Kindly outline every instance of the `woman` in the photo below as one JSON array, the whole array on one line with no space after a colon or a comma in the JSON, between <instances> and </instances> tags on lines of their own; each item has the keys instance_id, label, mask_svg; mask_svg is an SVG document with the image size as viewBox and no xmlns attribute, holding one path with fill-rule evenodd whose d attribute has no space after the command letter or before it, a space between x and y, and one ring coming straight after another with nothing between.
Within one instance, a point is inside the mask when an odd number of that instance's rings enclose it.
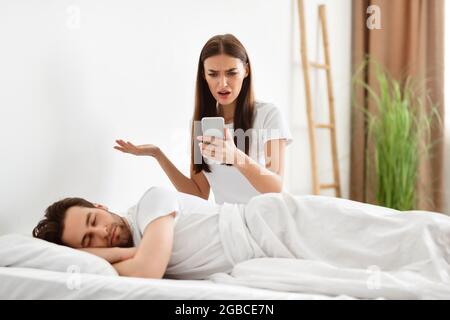
<instances>
[{"instance_id":1,"label":"woman","mask_svg":"<svg viewBox=\"0 0 450 320\"><path fill-rule=\"evenodd\" d=\"M156 145L137 145L119 139L114 148L123 152L154 157L158 162L178 191L208 199L212 188L216 203L247 203L250 198L261 193L282 192L284 169L285 146L292 142L290 133L278 109L272 104L255 101L252 85L252 76L250 60L244 47L232 34L216 35L207 41L201 52L198 65L195 100L191 139L191 155L190 178L183 175ZM202 135L198 124L203 117L223 117L225 121L225 139L212 139ZM235 132L243 132L250 138L240 143L236 137L232 138L231 129ZM201 153L200 160L195 156ZM232 159L225 164L225 159ZM205 158L211 160L208 164Z\"/></svg>"}]
</instances>

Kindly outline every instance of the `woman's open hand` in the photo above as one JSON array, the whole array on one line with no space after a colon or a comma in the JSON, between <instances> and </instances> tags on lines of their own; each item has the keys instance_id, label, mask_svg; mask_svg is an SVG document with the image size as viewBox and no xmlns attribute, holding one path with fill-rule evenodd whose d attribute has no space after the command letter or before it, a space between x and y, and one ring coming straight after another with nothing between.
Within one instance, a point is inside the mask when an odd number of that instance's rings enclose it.
<instances>
[{"instance_id":1,"label":"woman's open hand","mask_svg":"<svg viewBox=\"0 0 450 320\"><path fill-rule=\"evenodd\" d=\"M135 145L132 143L128 141L126 142L122 140L116 140L117 145L113 147L115 148L114 149L121 151L125 153L129 153L138 156L147 156L158 157L160 153L160 148L152 144L139 145Z\"/></svg>"}]
</instances>

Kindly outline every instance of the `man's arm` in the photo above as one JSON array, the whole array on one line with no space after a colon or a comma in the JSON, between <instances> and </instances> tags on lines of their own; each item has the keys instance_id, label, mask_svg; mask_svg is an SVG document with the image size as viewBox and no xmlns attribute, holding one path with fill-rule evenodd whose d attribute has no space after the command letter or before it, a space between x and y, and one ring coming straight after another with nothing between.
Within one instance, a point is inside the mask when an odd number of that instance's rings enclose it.
<instances>
[{"instance_id":1,"label":"man's arm","mask_svg":"<svg viewBox=\"0 0 450 320\"><path fill-rule=\"evenodd\" d=\"M119 275L124 276L150 278L155 278L159 279L163 277L170 259L173 243L174 225L175 211L151 222L146 228L141 242L134 257L130 259L114 264L114 268L118 271Z\"/></svg>"},{"instance_id":2,"label":"man's arm","mask_svg":"<svg viewBox=\"0 0 450 320\"><path fill-rule=\"evenodd\" d=\"M137 251L137 247L124 248L116 247L111 248L83 248L79 250L93 254L106 260L112 264L126 260L131 258L135 255Z\"/></svg>"}]
</instances>

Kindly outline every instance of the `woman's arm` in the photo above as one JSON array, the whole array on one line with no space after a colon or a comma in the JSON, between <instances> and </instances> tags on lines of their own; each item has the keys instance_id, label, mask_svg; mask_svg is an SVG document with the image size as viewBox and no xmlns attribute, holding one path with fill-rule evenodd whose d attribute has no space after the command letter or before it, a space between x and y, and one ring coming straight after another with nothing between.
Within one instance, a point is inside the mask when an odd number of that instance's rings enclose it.
<instances>
[{"instance_id":1,"label":"woman's arm","mask_svg":"<svg viewBox=\"0 0 450 320\"><path fill-rule=\"evenodd\" d=\"M179 171L176 167L165 155L162 151L155 157L163 170L177 190L177 191L194 195L202 198L207 200L209 198L210 188L209 184L203 173L204 172L194 173L192 163L191 166L191 178L188 178Z\"/></svg>"},{"instance_id":2,"label":"woman's arm","mask_svg":"<svg viewBox=\"0 0 450 320\"><path fill-rule=\"evenodd\" d=\"M229 130L225 127L225 139L208 136L198 136L197 140L201 141L199 145L202 155L207 158L225 163L233 164L247 179L259 193L282 192L284 169L284 159L286 139L273 139L266 142L264 148L265 154L266 166L261 165L235 146L233 139Z\"/></svg>"},{"instance_id":3,"label":"woman's arm","mask_svg":"<svg viewBox=\"0 0 450 320\"><path fill-rule=\"evenodd\" d=\"M124 248L114 247L112 248L84 248L80 250L93 254L106 260L112 264L132 258L136 253L137 249L136 247Z\"/></svg>"},{"instance_id":4,"label":"woman's arm","mask_svg":"<svg viewBox=\"0 0 450 320\"><path fill-rule=\"evenodd\" d=\"M114 148L125 153L133 154L139 156L150 156L155 158L174 186L177 190L177 191L190 194L201 197L207 200L209 198L210 188L208 181L202 172L198 173L194 173L191 164L191 179L182 174L160 149L160 148L152 144L140 145L135 145L128 141L126 142L122 140L116 140L117 145Z\"/></svg>"},{"instance_id":5,"label":"woman's arm","mask_svg":"<svg viewBox=\"0 0 450 320\"><path fill-rule=\"evenodd\" d=\"M153 221L146 227L140 244L134 257L130 259L114 264L113 267L118 271L119 275L124 276L150 278L154 278L159 279L163 277L170 259L173 244L174 222L175 212L172 212Z\"/></svg>"},{"instance_id":6,"label":"woman's arm","mask_svg":"<svg viewBox=\"0 0 450 320\"><path fill-rule=\"evenodd\" d=\"M266 166L264 167L240 150L238 148L237 151L235 166L247 179L257 191L261 193L280 192L282 191L284 171L284 160L286 140L282 139L277 139L266 142L265 147L265 154Z\"/></svg>"}]
</instances>

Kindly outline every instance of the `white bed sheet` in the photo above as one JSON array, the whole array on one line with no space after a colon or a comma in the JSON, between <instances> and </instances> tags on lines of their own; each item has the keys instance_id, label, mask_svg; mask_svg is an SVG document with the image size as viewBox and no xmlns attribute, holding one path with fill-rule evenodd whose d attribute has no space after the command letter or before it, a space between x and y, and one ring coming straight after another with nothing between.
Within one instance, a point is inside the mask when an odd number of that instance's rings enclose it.
<instances>
[{"instance_id":1,"label":"white bed sheet","mask_svg":"<svg viewBox=\"0 0 450 320\"><path fill-rule=\"evenodd\" d=\"M319 299L353 299L347 296L330 297L325 295L293 293L214 283L209 280L183 280L161 279L149 279L74 273L67 273L27 268L0 267L0 299L117 299L121 300L128 299L140 299L189 300L196 299L200 300L209 299L217 300L226 299L253 299L258 300L273 299L277 300L286 299L312 300Z\"/></svg>"}]
</instances>

